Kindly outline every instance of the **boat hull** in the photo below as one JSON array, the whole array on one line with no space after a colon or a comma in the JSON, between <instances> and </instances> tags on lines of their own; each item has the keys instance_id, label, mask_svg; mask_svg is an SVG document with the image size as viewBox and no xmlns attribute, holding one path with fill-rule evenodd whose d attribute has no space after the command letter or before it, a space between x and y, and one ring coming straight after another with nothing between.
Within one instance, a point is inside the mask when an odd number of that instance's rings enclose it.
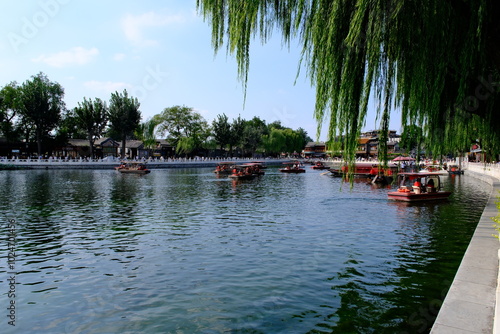
<instances>
[{"instance_id":1,"label":"boat hull","mask_svg":"<svg viewBox=\"0 0 500 334\"><path fill-rule=\"evenodd\" d=\"M118 169L119 172L123 174L146 174L150 173L150 170L141 170L123 169Z\"/></svg>"},{"instance_id":2,"label":"boat hull","mask_svg":"<svg viewBox=\"0 0 500 334\"><path fill-rule=\"evenodd\" d=\"M422 201L445 200L451 195L451 192L443 191L422 193L408 192L404 192L397 191L393 192L388 192L388 199L400 201L411 202Z\"/></svg>"},{"instance_id":3,"label":"boat hull","mask_svg":"<svg viewBox=\"0 0 500 334\"><path fill-rule=\"evenodd\" d=\"M279 169L280 172L287 173L305 173L305 169Z\"/></svg>"}]
</instances>

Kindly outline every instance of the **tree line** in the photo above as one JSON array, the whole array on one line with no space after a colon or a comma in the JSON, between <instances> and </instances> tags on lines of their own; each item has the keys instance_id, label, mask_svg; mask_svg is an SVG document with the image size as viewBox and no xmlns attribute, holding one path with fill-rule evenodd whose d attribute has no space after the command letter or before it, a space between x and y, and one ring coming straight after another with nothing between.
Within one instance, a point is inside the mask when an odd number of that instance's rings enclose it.
<instances>
[{"instance_id":1,"label":"tree line","mask_svg":"<svg viewBox=\"0 0 500 334\"><path fill-rule=\"evenodd\" d=\"M168 107L151 118L143 121L139 101L125 91L112 93L108 102L98 98L85 98L72 109L67 109L64 100L64 89L59 83L50 81L46 75L40 72L21 84L13 81L0 89L0 135L9 143L25 142L28 149L30 143L36 143L36 150L39 156L51 153L55 148L64 146L71 139L88 139L91 158L95 155L95 140L107 136L121 142L122 158L126 151L126 141L132 139L142 140L145 149L151 153L157 146L158 138L165 138L175 149L175 155L185 155L206 154L220 148L222 154L232 156L236 148L241 155L251 156L258 152L268 155L277 155L283 153L301 152L307 142L312 140L304 129L300 128L296 130L282 126L279 120L268 124L257 116L248 121L239 117L230 121L225 114L219 115L210 123L192 108L185 106Z\"/></svg>"}]
</instances>

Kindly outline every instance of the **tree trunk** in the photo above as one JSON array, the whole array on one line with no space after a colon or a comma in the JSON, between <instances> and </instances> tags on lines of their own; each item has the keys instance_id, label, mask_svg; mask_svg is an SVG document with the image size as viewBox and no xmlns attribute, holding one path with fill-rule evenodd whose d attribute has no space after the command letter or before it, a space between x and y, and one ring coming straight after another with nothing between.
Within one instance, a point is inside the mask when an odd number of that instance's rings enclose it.
<instances>
[{"instance_id":1,"label":"tree trunk","mask_svg":"<svg viewBox=\"0 0 500 334\"><path fill-rule=\"evenodd\" d=\"M90 132L88 134L89 145L90 151L90 159L93 159L94 157L94 147L93 134L94 133Z\"/></svg>"},{"instance_id":2,"label":"tree trunk","mask_svg":"<svg viewBox=\"0 0 500 334\"><path fill-rule=\"evenodd\" d=\"M40 131L37 127L36 134L37 145L38 155L39 157L42 156L42 140L41 129Z\"/></svg>"},{"instance_id":3,"label":"tree trunk","mask_svg":"<svg viewBox=\"0 0 500 334\"><path fill-rule=\"evenodd\" d=\"M122 141L121 158L123 159L125 158L126 142L126 136L122 136Z\"/></svg>"}]
</instances>

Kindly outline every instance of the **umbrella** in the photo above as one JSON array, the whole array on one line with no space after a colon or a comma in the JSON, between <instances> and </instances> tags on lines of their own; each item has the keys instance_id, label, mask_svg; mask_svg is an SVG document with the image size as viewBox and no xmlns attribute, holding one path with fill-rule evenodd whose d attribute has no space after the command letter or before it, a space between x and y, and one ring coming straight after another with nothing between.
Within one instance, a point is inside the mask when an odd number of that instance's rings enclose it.
<instances>
[{"instance_id":1,"label":"umbrella","mask_svg":"<svg viewBox=\"0 0 500 334\"><path fill-rule=\"evenodd\" d=\"M417 160L411 157L408 157L401 156L397 157L391 161L414 161Z\"/></svg>"}]
</instances>

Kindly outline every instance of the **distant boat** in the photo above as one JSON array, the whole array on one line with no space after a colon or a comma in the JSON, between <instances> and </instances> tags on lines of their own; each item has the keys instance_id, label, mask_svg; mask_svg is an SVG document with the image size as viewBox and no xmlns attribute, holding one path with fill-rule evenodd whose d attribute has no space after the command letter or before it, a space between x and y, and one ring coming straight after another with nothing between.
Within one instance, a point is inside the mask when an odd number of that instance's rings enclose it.
<instances>
[{"instance_id":1,"label":"distant boat","mask_svg":"<svg viewBox=\"0 0 500 334\"><path fill-rule=\"evenodd\" d=\"M232 174L229 175L230 178L240 180L249 180L254 178L258 175L256 171L255 173L253 169L253 164L247 164L243 165L236 165L232 167Z\"/></svg>"},{"instance_id":2,"label":"distant boat","mask_svg":"<svg viewBox=\"0 0 500 334\"><path fill-rule=\"evenodd\" d=\"M348 164L345 164L337 168L330 168L329 170L333 176L344 176L350 173L356 177L362 177L371 178L376 176L380 176L384 175L386 177L392 177L392 175L397 173L397 166L393 163L389 163L388 167L384 168L380 163L376 162L355 162L353 167L348 166Z\"/></svg>"},{"instance_id":3,"label":"distant boat","mask_svg":"<svg viewBox=\"0 0 500 334\"><path fill-rule=\"evenodd\" d=\"M233 167L236 163L232 161L228 161L224 162L219 162L216 166L214 173L219 174L231 174L232 172Z\"/></svg>"},{"instance_id":4,"label":"distant boat","mask_svg":"<svg viewBox=\"0 0 500 334\"><path fill-rule=\"evenodd\" d=\"M314 163L313 164L311 167L313 169L320 169L318 170L328 169L328 168L323 162L319 161L318 161Z\"/></svg>"},{"instance_id":5,"label":"distant boat","mask_svg":"<svg viewBox=\"0 0 500 334\"><path fill-rule=\"evenodd\" d=\"M282 163L287 167L281 168L279 170L280 172L285 173L305 173L306 171L299 162L284 162L286 163Z\"/></svg>"},{"instance_id":6,"label":"distant boat","mask_svg":"<svg viewBox=\"0 0 500 334\"><path fill-rule=\"evenodd\" d=\"M464 174L464 170L462 170L459 166L455 165L449 165L447 170L449 175L460 175Z\"/></svg>"},{"instance_id":7,"label":"distant boat","mask_svg":"<svg viewBox=\"0 0 500 334\"><path fill-rule=\"evenodd\" d=\"M128 162L124 161L117 167L114 168L121 173L126 174L146 174L150 173L150 170L146 168L146 167L145 163L135 162Z\"/></svg>"},{"instance_id":8,"label":"distant boat","mask_svg":"<svg viewBox=\"0 0 500 334\"><path fill-rule=\"evenodd\" d=\"M430 173L442 175L447 175L448 173L447 169L444 166L436 164L428 164L430 165L425 165L425 167L421 170L419 171L422 173Z\"/></svg>"}]
</instances>

